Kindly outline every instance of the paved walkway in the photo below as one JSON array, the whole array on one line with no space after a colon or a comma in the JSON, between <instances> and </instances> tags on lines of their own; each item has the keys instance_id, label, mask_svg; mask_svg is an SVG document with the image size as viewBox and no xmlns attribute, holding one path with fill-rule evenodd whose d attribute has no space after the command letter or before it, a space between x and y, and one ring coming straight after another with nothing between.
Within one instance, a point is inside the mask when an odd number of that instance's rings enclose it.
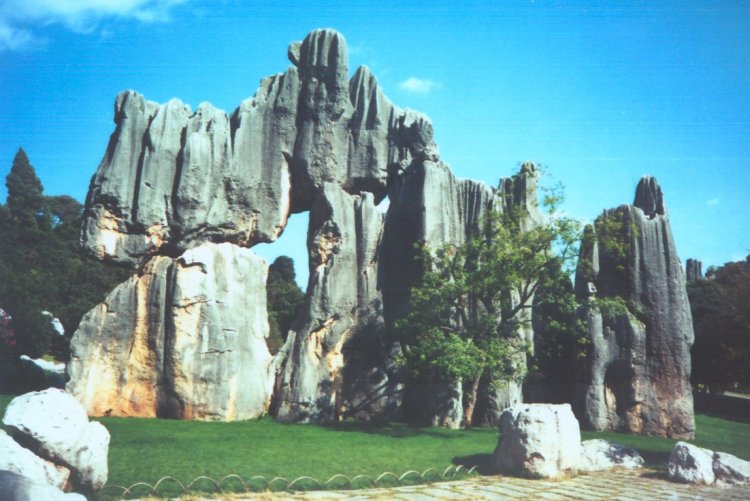
<instances>
[{"instance_id":1,"label":"paved walkway","mask_svg":"<svg viewBox=\"0 0 750 501\"><path fill-rule=\"evenodd\" d=\"M221 499L236 501L292 499L301 500L400 500L406 501L451 500L500 500L504 499L527 500L582 500L587 501L602 500L647 501L670 500L694 500L743 501L750 500L750 486L697 486L672 483L666 479L665 473L644 469L640 470L617 470L593 473L559 481L529 480L509 477L491 476L477 477L467 480L404 487L347 491L316 491L296 494L284 493L269 493L227 496ZM212 501L207 498L185 497L185 501Z\"/></svg>"}]
</instances>

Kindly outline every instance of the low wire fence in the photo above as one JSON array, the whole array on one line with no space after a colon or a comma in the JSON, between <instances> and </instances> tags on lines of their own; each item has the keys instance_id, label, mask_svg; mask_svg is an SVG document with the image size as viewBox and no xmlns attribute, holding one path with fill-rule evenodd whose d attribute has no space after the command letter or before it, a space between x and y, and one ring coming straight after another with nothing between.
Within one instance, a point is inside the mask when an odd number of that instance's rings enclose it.
<instances>
[{"instance_id":1,"label":"low wire fence","mask_svg":"<svg viewBox=\"0 0 750 501\"><path fill-rule=\"evenodd\" d=\"M284 477L276 477L269 479L263 476L254 476L244 480L240 475L231 474L217 480L208 476L199 476L186 484L171 476L163 476L154 485L144 482L139 482L127 487L113 484L106 485L96 494L99 500L126 499L147 496L166 497L191 493L212 494L310 491L308 490L349 490L369 488L394 487L450 480L464 479L476 474L477 465L470 468L459 465L450 466L441 472L432 468L422 471L410 470L400 475L390 472L385 472L374 478L368 475L357 475L352 477L342 474L336 474L324 482L309 476L303 476L290 480Z\"/></svg>"}]
</instances>

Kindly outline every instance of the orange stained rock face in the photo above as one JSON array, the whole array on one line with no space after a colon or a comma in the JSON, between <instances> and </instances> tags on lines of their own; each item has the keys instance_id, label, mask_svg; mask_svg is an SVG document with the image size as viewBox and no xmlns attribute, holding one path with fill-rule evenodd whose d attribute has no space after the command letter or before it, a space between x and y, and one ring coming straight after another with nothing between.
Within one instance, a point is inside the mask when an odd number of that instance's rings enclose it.
<instances>
[{"instance_id":1,"label":"orange stained rock face","mask_svg":"<svg viewBox=\"0 0 750 501\"><path fill-rule=\"evenodd\" d=\"M146 238L150 248L155 250L161 247L164 241L168 228L160 224L155 224L147 228L146 233Z\"/></svg>"},{"instance_id":2,"label":"orange stained rock face","mask_svg":"<svg viewBox=\"0 0 750 501\"><path fill-rule=\"evenodd\" d=\"M308 336L308 338L311 342L309 345L313 347L312 352L319 361L323 358L323 341L325 337L330 331L332 327L337 321L337 320L331 317L325 321L322 327L311 332Z\"/></svg>"}]
</instances>

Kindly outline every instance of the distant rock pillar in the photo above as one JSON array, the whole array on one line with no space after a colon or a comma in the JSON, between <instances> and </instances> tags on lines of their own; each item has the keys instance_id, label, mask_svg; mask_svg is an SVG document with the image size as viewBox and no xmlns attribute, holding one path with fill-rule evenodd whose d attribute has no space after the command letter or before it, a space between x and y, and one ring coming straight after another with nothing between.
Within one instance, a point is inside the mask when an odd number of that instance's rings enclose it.
<instances>
[{"instance_id":1,"label":"distant rock pillar","mask_svg":"<svg viewBox=\"0 0 750 501\"><path fill-rule=\"evenodd\" d=\"M689 283L701 280L705 278L703 274L702 267L702 262L698 260L692 259L687 259L686 264L686 281Z\"/></svg>"}]
</instances>

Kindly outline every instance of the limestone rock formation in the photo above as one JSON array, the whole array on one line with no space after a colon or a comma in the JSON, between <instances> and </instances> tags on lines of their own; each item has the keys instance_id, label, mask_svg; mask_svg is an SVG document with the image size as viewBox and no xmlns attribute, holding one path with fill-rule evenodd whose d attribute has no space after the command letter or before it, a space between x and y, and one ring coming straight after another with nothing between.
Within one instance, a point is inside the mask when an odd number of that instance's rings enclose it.
<instances>
[{"instance_id":1,"label":"limestone rock formation","mask_svg":"<svg viewBox=\"0 0 750 501\"><path fill-rule=\"evenodd\" d=\"M596 430L615 430L679 438L692 437L695 429L690 378L690 350L694 337L684 274L675 247L661 189L653 178L644 177L638 185L634 205L625 205L605 211L592 227L587 228L581 251L576 279L576 290L579 298L588 301L581 314L586 324L590 343L586 366L582 375L580 418L585 425ZM599 309L596 298L620 298L627 305L628 313Z\"/></svg>"},{"instance_id":2,"label":"limestone rock formation","mask_svg":"<svg viewBox=\"0 0 750 501\"><path fill-rule=\"evenodd\" d=\"M187 251L177 258L157 256L148 261L140 272L112 291L104 302L85 315L71 343L70 381L67 389L82 402L90 415L157 416L181 418L234 420L258 417L267 409L272 383L269 367L271 357L264 340L268 332L265 286L268 265L251 251L229 243L217 244L207 243Z\"/></svg>"},{"instance_id":3,"label":"limestone rock formation","mask_svg":"<svg viewBox=\"0 0 750 501\"><path fill-rule=\"evenodd\" d=\"M267 411L285 421L323 421L354 416L366 419L389 418L403 411L433 424L458 426L462 418L460 381L403 381L396 362L404 340L394 339L394 324L408 309L410 289L423 273L414 263L415 243L425 241L432 247L464 244L490 210L517 211L525 227L532 227L541 217L536 205L534 164L525 164L518 175L501 181L496 189L476 181L456 179L438 153L430 120L422 114L398 108L384 95L371 71L361 66L349 80L348 52L344 36L332 30L317 30L287 48L291 65L282 73L263 79L255 95L229 114L203 103L194 111L178 100L159 105L130 90L118 95L115 104L115 130L88 192L81 238L83 245L98 258L135 264L139 271L85 316L73 338L69 388L90 413L206 419L245 419ZM635 206L615 210L636 227L626 267L627 281L617 284L618 266L594 245L587 250L597 272L581 280L586 294L621 295L637 307L632 316L609 320L593 307L586 312L594 348L586 396L587 420L592 426L678 436L692 433L692 409L689 393L690 314L659 187L651 178L639 186ZM265 267L247 248L279 238L291 213L311 211L307 242L310 274L305 305L279 354L271 358L263 341L267 333ZM474 423L494 424L503 409L521 400L520 385L486 378L480 389ZM375 208L387 196L391 205L385 218ZM533 337L527 328L519 332L531 346Z\"/></svg>"},{"instance_id":4,"label":"limestone rock formation","mask_svg":"<svg viewBox=\"0 0 750 501\"><path fill-rule=\"evenodd\" d=\"M137 263L155 253L175 254L207 241L226 241L246 246L275 240L284 229L289 212L308 211L325 183L334 183L353 195L363 191L373 193L377 204L385 195L387 167L412 155L420 149L418 127L430 127L426 117L396 108L386 99L368 68L360 67L349 82L347 47L343 36L333 30L317 30L289 48L292 65L284 73L263 79L255 96L243 102L231 115L204 103L195 112L176 98L161 106L130 90L120 94L115 101L115 129L102 162L92 180L87 199L82 241L85 247L101 258Z\"/></svg>"},{"instance_id":5,"label":"limestone rock formation","mask_svg":"<svg viewBox=\"0 0 750 501\"><path fill-rule=\"evenodd\" d=\"M360 417L384 417L394 412L400 403L400 385L382 364L391 348L385 345L381 294L377 287L378 271L378 248L382 237L383 217L375 208L373 195L368 193L357 196L350 195L337 185L326 183L313 204L311 211L308 244L310 255L310 274L307 303L297 329L291 333L281 351L273 412L279 419L292 421L327 420L360 413ZM366 349L374 362L369 368L363 361L355 361ZM346 373L347 367L361 367L360 371Z\"/></svg>"},{"instance_id":6,"label":"limestone rock formation","mask_svg":"<svg viewBox=\"0 0 750 501\"><path fill-rule=\"evenodd\" d=\"M569 404L556 405L548 404L520 404L504 410L500 420L500 441L493 455L493 464L499 472L535 477L557 478L577 471L581 456L581 438L579 424Z\"/></svg>"},{"instance_id":7,"label":"limestone rock formation","mask_svg":"<svg viewBox=\"0 0 750 501\"><path fill-rule=\"evenodd\" d=\"M702 268L702 262L698 260L692 259L687 259L686 264L686 280L688 283L704 279Z\"/></svg>"}]
</instances>

